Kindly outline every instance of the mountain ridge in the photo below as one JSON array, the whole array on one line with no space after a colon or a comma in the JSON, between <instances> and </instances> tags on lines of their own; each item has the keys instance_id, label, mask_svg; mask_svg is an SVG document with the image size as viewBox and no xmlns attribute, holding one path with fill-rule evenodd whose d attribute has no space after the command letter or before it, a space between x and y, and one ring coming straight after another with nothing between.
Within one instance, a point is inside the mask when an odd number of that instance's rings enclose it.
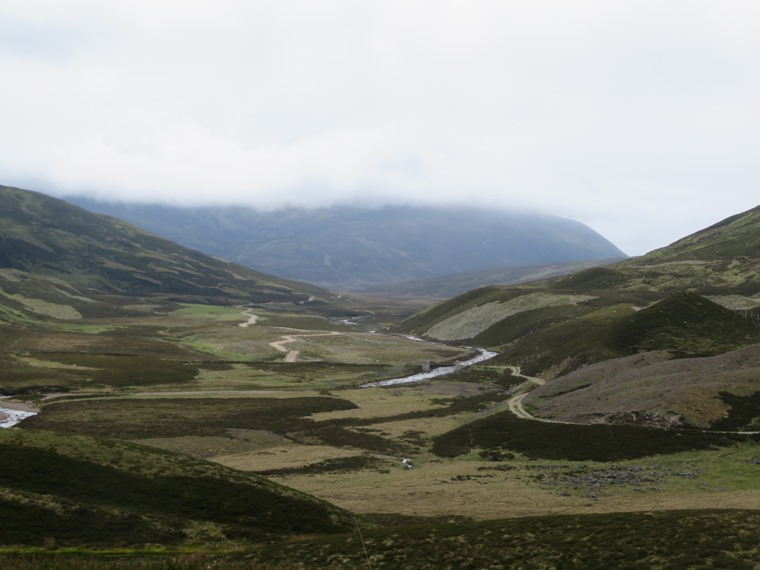
<instances>
[{"instance_id":1,"label":"mountain ridge","mask_svg":"<svg viewBox=\"0 0 760 570\"><path fill-rule=\"evenodd\" d=\"M591 259L625 258L625 254L595 231L576 221L544 214L506 213L468 208L385 206L373 209L347 206L314 209L290 208L266 212L246 207L181 208L173 206L100 202L82 198L69 198L85 208L121 218L178 242L268 273L333 288L364 290L385 284L497 268L585 261Z\"/></svg>"}]
</instances>

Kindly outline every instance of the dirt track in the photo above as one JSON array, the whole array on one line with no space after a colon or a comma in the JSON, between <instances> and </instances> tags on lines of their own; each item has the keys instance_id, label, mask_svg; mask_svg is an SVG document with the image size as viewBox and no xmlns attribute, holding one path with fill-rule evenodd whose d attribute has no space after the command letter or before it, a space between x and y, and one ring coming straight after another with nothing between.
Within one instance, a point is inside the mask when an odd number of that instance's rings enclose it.
<instances>
[{"instance_id":1,"label":"dirt track","mask_svg":"<svg viewBox=\"0 0 760 570\"><path fill-rule=\"evenodd\" d=\"M521 373L519 366L510 366L513 375L521 378L525 378L527 381L520 385L518 393L507 401L510 412L519 418L539 421L547 423L570 423L550 419L535 417L525 410L522 403L525 398L535 386L544 385L546 381L540 378L528 376Z\"/></svg>"},{"instance_id":2,"label":"dirt track","mask_svg":"<svg viewBox=\"0 0 760 570\"><path fill-rule=\"evenodd\" d=\"M280 340L269 343L270 347L271 346L280 352L287 353L283 360L285 362L297 362L301 351L295 350L288 350L284 345L289 343L301 341L302 339L311 337L328 336L340 335L342 333L331 331L330 332L295 334L284 335Z\"/></svg>"}]
</instances>

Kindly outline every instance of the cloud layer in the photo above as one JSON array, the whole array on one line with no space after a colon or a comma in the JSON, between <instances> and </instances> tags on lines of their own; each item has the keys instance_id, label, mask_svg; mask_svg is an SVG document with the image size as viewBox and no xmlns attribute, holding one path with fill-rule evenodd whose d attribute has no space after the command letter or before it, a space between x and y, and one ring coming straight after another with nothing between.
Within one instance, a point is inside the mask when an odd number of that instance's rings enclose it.
<instances>
[{"instance_id":1,"label":"cloud layer","mask_svg":"<svg viewBox=\"0 0 760 570\"><path fill-rule=\"evenodd\" d=\"M753 1L537 1L354 0L206 1L0 0L0 125L0 182L59 194L80 193L117 199L193 204L238 203L270 208L291 204L316 206L342 202L425 202L536 209L585 221L629 253L639 254L757 204L760 137L760 38L753 25L760 20L760 5Z\"/></svg>"}]
</instances>

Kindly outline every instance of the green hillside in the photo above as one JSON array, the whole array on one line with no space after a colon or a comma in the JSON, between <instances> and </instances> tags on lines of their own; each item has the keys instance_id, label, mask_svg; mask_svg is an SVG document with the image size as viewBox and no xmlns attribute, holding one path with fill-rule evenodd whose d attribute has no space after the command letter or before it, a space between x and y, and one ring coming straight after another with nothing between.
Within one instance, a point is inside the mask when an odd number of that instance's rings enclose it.
<instances>
[{"instance_id":1,"label":"green hillside","mask_svg":"<svg viewBox=\"0 0 760 570\"><path fill-rule=\"evenodd\" d=\"M401 328L420 336L484 346L500 353L494 361L520 368L522 373L549 381L524 398L524 405L535 417L579 424L633 424L646 428L671 428L686 425L734 430L754 430L760 413L757 403L760 384L756 365L732 355L753 354L760 341L760 208L755 208L644 256L601 267L590 268L565 276L513 286L480 288L428 308L403 322ZM536 441L546 441L547 429L559 432L548 439L559 441L574 429L596 426L528 426L504 412L441 436L439 445L459 439L471 446L504 444L502 430L508 429L517 434L534 428ZM629 442L620 453L632 453L636 446ZM603 442L608 432L602 431L594 441ZM668 436L653 432L652 441ZM513 428L502 423L518 421ZM626 439L619 435L612 442Z\"/></svg>"},{"instance_id":2,"label":"green hillside","mask_svg":"<svg viewBox=\"0 0 760 570\"><path fill-rule=\"evenodd\" d=\"M325 502L281 486L259 477L186 456L164 452L124 442L68 436L38 430L0 430L0 518L13 524L0 524L0 543L6 545L46 547L85 546L95 547L136 546L152 544L175 545L230 545L236 542L260 542L300 534L346 532L354 523L352 515Z\"/></svg>"},{"instance_id":3,"label":"green hillside","mask_svg":"<svg viewBox=\"0 0 760 570\"><path fill-rule=\"evenodd\" d=\"M79 314L102 314L115 305L126 304L108 296L150 296L154 302L160 300L232 303L272 302L303 303L312 299L312 305L324 303L331 298L328 292L312 286L280 279L191 250L150 234L120 220L92 213L64 201L26 190L0 186L0 287L6 311L39 314L60 318L71 318Z\"/></svg>"},{"instance_id":4,"label":"green hillside","mask_svg":"<svg viewBox=\"0 0 760 570\"><path fill-rule=\"evenodd\" d=\"M749 266L757 267L757 254L760 247L760 206L747 211L737 214L682 239L668 246L649 253L640 260L646 263L653 263L694 260L729 263L745 263Z\"/></svg>"},{"instance_id":5,"label":"green hillside","mask_svg":"<svg viewBox=\"0 0 760 570\"><path fill-rule=\"evenodd\" d=\"M663 349L685 354L715 354L760 341L755 320L760 314L760 281L756 272L760 266L760 249L752 244L760 243L760 209L756 208L645 256L602 267L589 268L570 275L511 287L492 287L474 290L427 309L404 321L402 328L416 334L446 340L467 340L499 350L504 361L524 365L527 372L552 377L581 366L634 352Z\"/></svg>"}]
</instances>

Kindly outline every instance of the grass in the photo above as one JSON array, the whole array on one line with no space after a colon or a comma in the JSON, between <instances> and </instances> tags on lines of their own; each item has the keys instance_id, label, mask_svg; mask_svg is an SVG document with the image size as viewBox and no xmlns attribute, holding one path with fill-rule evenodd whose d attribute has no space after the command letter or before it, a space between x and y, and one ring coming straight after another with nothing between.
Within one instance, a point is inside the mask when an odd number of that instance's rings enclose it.
<instances>
[{"instance_id":1,"label":"grass","mask_svg":"<svg viewBox=\"0 0 760 570\"><path fill-rule=\"evenodd\" d=\"M229 568L233 569L270 568L378 568L562 568L584 570L615 568L645 569L708 568L754 569L760 552L755 538L760 530L760 513L746 510L682 510L671 512L627 513L578 516L533 517L516 520L434 522L417 519L382 528L365 528L334 536L271 544L257 550L230 554L198 553L184 556L170 553L149 552L78 553L36 553L25 556L6 555L2 561L8 569L53 568L63 570L83 568L89 570L132 568L164 570L172 569Z\"/></svg>"},{"instance_id":2,"label":"grass","mask_svg":"<svg viewBox=\"0 0 760 570\"><path fill-rule=\"evenodd\" d=\"M552 306L575 305L595 298L585 295L562 295L554 293L532 292L511 299L487 302L470 308L466 311L457 313L444 320L440 321L425 331L426 336L441 340L470 339L479 335L504 319L519 313Z\"/></svg>"},{"instance_id":3,"label":"grass","mask_svg":"<svg viewBox=\"0 0 760 570\"><path fill-rule=\"evenodd\" d=\"M760 327L736 313L694 293L684 292L667 298L662 301L622 319L611 327L610 334L612 343L626 353L651 350L670 350L686 354L707 355L722 353L746 345L760 342Z\"/></svg>"},{"instance_id":4,"label":"grass","mask_svg":"<svg viewBox=\"0 0 760 570\"><path fill-rule=\"evenodd\" d=\"M565 312L559 314L549 309L543 309L526 316L504 340L511 341L499 357L502 362L521 363L524 373L552 378L567 373L586 365L643 351L668 350L682 356L710 355L724 352L760 341L760 328L751 321L694 293L685 292L674 295L646 308L636 311L626 304L613 305L577 313ZM513 322L505 321L481 339L494 341ZM530 326L539 329L521 336ZM557 322L556 317L565 319Z\"/></svg>"},{"instance_id":5,"label":"grass","mask_svg":"<svg viewBox=\"0 0 760 570\"><path fill-rule=\"evenodd\" d=\"M156 437L177 437L186 435L207 436L224 435L226 429L264 429L281 433L288 433L312 427L315 423L304 418L312 413L356 407L352 402L338 398L324 396L320 397L260 398L210 398L110 399L85 400L56 403L44 407L40 414L28 419L24 426L34 429L48 429L58 432L107 437L120 437L130 439Z\"/></svg>"},{"instance_id":6,"label":"grass","mask_svg":"<svg viewBox=\"0 0 760 570\"><path fill-rule=\"evenodd\" d=\"M590 569L623 568L685 568L689 567L754 568L760 552L755 539L760 528L760 514L754 511L687 511L683 512L540 517L516 520L432 525L382 529L364 532L364 542L372 568L500 568L504 567ZM307 567L357 568L368 564L356 535L343 536L326 539L270 546L249 557L253 561L299 563Z\"/></svg>"},{"instance_id":7,"label":"grass","mask_svg":"<svg viewBox=\"0 0 760 570\"><path fill-rule=\"evenodd\" d=\"M626 425L594 424L590 425L562 424L519 419L507 411L469 423L436 438L432 451L440 457L454 457L468 453L475 448L502 449L518 452L532 458L583 461L613 461L679 452L694 449L707 449L717 446L727 446L746 440L749 436L704 433L696 430L665 430Z\"/></svg>"},{"instance_id":8,"label":"grass","mask_svg":"<svg viewBox=\"0 0 760 570\"><path fill-rule=\"evenodd\" d=\"M329 537L274 543L257 550L226 554L211 554L147 556L138 552L129 559L109 558L104 554L82 552L78 554L37 553L29 556L5 556L4 567L19 570L34 568L55 568L59 570L127 568L166 569L230 568L234 569L269 568L378 568L562 568L584 570L615 568L645 569L708 568L754 569L760 553L756 538L760 529L760 512L745 510L681 510L669 512L625 513L576 516L548 516L476 522L463 520L436 522L417 518L382 528L365 528Z\"/></svg>"},{"instance_id":9,"label":"grass","mask_svg":"<svg viewBox=\"0 0 760 570\"><path fill-rule=\"evenodd\" d=\"M57 546L120 546L154 544L210 544L215 542L262 541L278 536L310 532L334 532L348 527L347 515L325 503L259 478L194 459L122 442L65 436L45 432L10 430L0 434L0 449L3 459L0 469L0 511L4 519L20 523L0 526L0 544L43 546L49 542Z\"/></svg>"}]
</instances>

